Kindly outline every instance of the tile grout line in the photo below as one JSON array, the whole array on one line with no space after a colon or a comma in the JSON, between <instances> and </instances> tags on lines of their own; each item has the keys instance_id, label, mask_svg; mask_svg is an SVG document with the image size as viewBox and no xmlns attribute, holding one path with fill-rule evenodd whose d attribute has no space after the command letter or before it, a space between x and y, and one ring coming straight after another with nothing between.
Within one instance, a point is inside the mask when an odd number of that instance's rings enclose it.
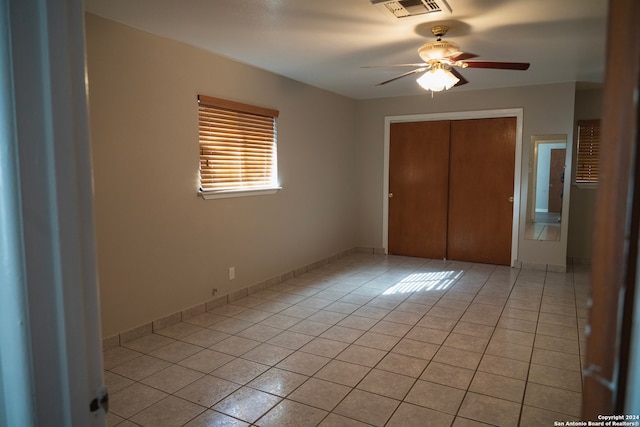
<instances>
[{"instance_id":1,"label":"tile grout line","mask_svg":"<svg viewBox=\"0 0 640 427\"><path fill-rule=\"evenodd\" d=\"M535 342L537 338L537 333L540 322L540 316L544 294L544 289L546 285L547 276L548 272L545 272L545 277L542 288L540 296L540 302L537 309L536 322L536 328L534 334L531 354L529 358L527 372L525 379L524 387L523 391L522 400L518 417L518 426L521 423L525 405L525 399L529 382L529 378L533 359L533 354L535 347Z\"/></svg>"},{"instance_id":2,"label":"tile grout line","mask_svg":"<svg viewBox=\"0 0 640 427\"><path fill-rule=\"evenodd\" d=\"M466 398L470 390L469 390L479 370L480 363L486 354L486 351L494 335L501 317L508 302L509 297L508 297L504 304L501 308L500 313L496 322L496 324L493 328L492 332L488 339L481 356L476 367L462 398L455 415L456 418L459 417L467 419L469 419L460 415L459 414L461 407ZM481 288L477 291L476 296L477 297L485 286L491 277L495 272L495 267L491 273L484 282ZM521 273L521 269L518 269L518 272L512 283L510 287L509 294L510 296L512 292L518 277ZM472 419L474 421L483 422L483 421ZM520 417L518 417L518 425L520 420ZM460 319L462 319L462 315L461 317ZM475 301L475 296L474 299ZM522 403L521 406L522 408Z\"/></svg>"},{"instance_id":3,"label":"tile grout line","mask_svg":"<svg viewBox=\"0 0 640 427\"><path fill-rule=\"evenodd\" d=\"M333 361L340 360L336 358L349 347L355 344L358 339L368 333L385 319L388 315L396 310L398 306L405 302L408 302L412 296L416 294L415 292L411 292L390 310L385 308L383 309L387 312L384 317L378 318L369 318L376 321L370 326L366 330L358 329L358 331L362 332L359 337L348 343L343 343L348 345L341 352L329 358L329 361L311 375L303 382L285 396L278 396L279 402L264 413L253 423L256 423L266 415L295 391L308 381L311 378L321 379L314 376L322 369ZM433 356L429 359L427 364L417 376L413 379L412 384L399 402L401 402L396 407L387 420L391 420L404 400L407 396L431 363L433 362L433 358L444 345L446 341L451 335L456 327L462 320L462 318L485 287L493 274L497 273L497 267L494 266L491 273L487 277L481 287L475 291L473 300L467 301L467 306L458 317L455 322L448 331L442 331L447 333L446 337L443 339L441 344L438 344L438 348L435 352ZM430 305L429 309L411 324L405 324L411 327L401 335L380 333L383 335L393 336L395 338L399 338L397 342L388 350L383 350L387 355L392 352L395 347L404 339L411 339L406 336L415 328L418 327L418 323L423 320L425 316L427 316L430 310L437 306L438 303L442 302L448 292L454 289L455 284L449 289L440 295L434 303ZM490 341L494 335L497 328L498 324L504 313L510 297L515 289L521 271L519 268L518 272L518 276L514 278L510 286L509 295L506 300L501 306L500 314L491 334L488 339L483 351L481 361L485 354ZM372 366L366 366L368 370L366 374L353 386L348 386L350 390L333 408L331 411L327 411L323 420L327 418L330 414L334 413L333 410L338 407L351 392L357 389L362 390L357 388L362 382L372 371L378 367L383 359L381 359ZM382 272L362 283L357 287L351 288L349 292L339 298L335 299L330 305L336 302L340 302L344 298L350 295L354 295L363 296L360 294L354 294L354 292L366 286L366 284L371 282L398 266L387 266L384 272ZM358 316L352 313L367 305L377 298L380 298L380 292L376 296L368 298L367 302L359 303L358 302L359 308L349 313L344 313L339 311L325 310L326 307L319 310L329 311L327 312L345 314L344 318L333 323L330 325L329 329L335 326L340 326L339 323L350 316ZM542 301L546 284L547 277L545 274L545 282L543 285L540 303L538 305L536 324L536 333L534 333L534 342L532 345L532 353L535 347L535 340L540 317ZM521 418L524 405L524 395L526 392L526 386L528 382L528 379L531 366L532 354L530 355L529 358L527 376L525 380L525 387L522 400L520 404L519 420ZM333 288L341 283L338 281L328 286L324 286L318 291L308 295L303 299L292 305L294 306L305 300L313 297L319 293L330 288ZM306 320L314 314L312 314L302 318L297 318L298 321L285 329L275 328L281 331L276 336L283 332L288 331L295 326ZM572 282L574 297L574 311L577 320L577 305L575 301L577 298L576 293L575 278L572 274ZM232 361L240 358L244 360L251 360L241 357L252 350L250 349L236 356L237 355L230 355L235 358L216 368L216 370ZM461 404L469 391L469 388L478 371L479 364L475 369L472 377L464 393ZM171 339L178 342L185 342L182 337L174 337L158 333L158 335ZM261 374L255 377L254 379L260 377L265 372L275 367L279 362L272 365L270 364L264 364L261 362L256 362L264 365L268 369ZM236 305L244 308L244 311L254 309L259 311L263 311L250 306ZM210 407L205 407L205 411L211 409L214 405L230 396L228 394ZM252 380L244 384L237 384L240 386L236 391L244 387L253 388L248 385ZM261 325L266 318L256 322L252 320L252 326ZM321 337L322 333L315 335L308 335L312 338L309 342ZM264 312L269 314L268 318L280 313L280 311L276 312ZM293 354L298 351L306 353L304 350L300 350L304 347L304 345L296 350L293 350ZM236 336L243 331L242 330L230 335L230 337ZM210 349L210 347L200 347L200 345L195 345L203 350L199 351ZM459 406L453 417L457 417L461 406ZM268 343L268 340L264 341L254 341L259 342L258 346L262 344ZM149 354L149 351L141 354L151 357L156 357ZM398 399L383 395L379 395L381 396L398 401ZM387 322L405 325L404 323L396 322L390 320ZM474 267L473 266L465 270L465 275ZM173 396L179 398L175 393L168 393L169 396ZM216 323L203 328L204 330L208 329ZM377 349L377 347L369 347L368 345L364 345L364 347ZM225 315L221 315L230 319L234 319L234 317L228 317ZM308 287L308 284L303 284L302 287ZM358 274L357 272L350 275L352 276ZM357 263L354 262L350 264L352 266ZM210 373L205 373L202 375L210 375ZM307 333L302 332L303 335L307 335ZM451 309L448 306L443 308ZM325 381L334 382L330 380L323 380ZM177 362L172 364L177 366ZM143 380L138 381L134 380L134 382L139 382ZM391 301L396 301L392 299L388 299ZM383 308L381 307L372 306L378 308ZM266 302L271 300L263 300ZM577 325L578 331L579 329L579 325ZM335 341L339 343L343 341ZM353 362L345 362L349 364ZM415 267L413 271L417 270ZM460 279L455 282L458 283ZM449 318L445 317L443 318L447 319ZM195 325L201 327L203 326ZM421 342L425 342L420 340L419 340ZM384 370L386 372L390 372L385 370ZM299 276L303 277L304 275ZM354 419L349 417L347 418Z\"/></svg>"}]
</instances>

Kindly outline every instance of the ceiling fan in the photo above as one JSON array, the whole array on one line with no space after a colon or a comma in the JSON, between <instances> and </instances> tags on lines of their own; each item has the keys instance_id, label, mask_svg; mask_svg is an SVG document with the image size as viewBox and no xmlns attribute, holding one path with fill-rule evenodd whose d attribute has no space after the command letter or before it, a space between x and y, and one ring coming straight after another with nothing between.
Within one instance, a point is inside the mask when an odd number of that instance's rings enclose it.
<instances>
[{"instance_id":1,"label":"ceiling fan","mask_svg":"<svg viewBox=\"0 0 640 427\"><path fill-rule=\"evenodd\" d=\"M469 59L477 57L477 55L460 51L459 46L453 42L441 40L450 28L442 25L432 27L431 31L436 37L436 41L424 43L418 50L418 55L425 61L421 63L397 64L392 66L406 67L412 66L417 68L382 82L377 85L383 85L416 73L425 73L417 81L425 90L438 91L469 83L454 67L467 68L485 68L509 70L528 70L530 63L514 62L479 61Z\"/></svg>"}]
</instances>

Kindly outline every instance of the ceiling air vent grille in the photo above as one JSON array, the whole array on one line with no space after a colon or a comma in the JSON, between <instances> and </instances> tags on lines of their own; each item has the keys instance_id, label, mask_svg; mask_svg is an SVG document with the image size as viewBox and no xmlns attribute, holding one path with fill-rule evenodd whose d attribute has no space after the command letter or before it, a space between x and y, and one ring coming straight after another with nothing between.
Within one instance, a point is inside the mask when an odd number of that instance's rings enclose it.
<instances>
[{"instance_id":1,"label":"ceiling air vent grille","mask_svg":"<svg viewBox=\"0 0 640 427\"><path fill-rule=\"evenodd\" d=\"M429 9L430 12L437 12L442 11L442 9L438 4L438 3L432 0L423 0L423 3L426 8Z\"/></svg>"},{"instance_id":2,"label":"ceiling air vent grille","mask_svg":"<svg viewBox=\"0 0 640 427\"><path fill-rule=\"evenodd\" d=\"M379 0L371 0L371 3L378 5L386 11L390 13L397 18L401 18L420 15L428 13L435 13L439 12L452 13L451 9L445 0Z\"/></svg>"}]
</instances>

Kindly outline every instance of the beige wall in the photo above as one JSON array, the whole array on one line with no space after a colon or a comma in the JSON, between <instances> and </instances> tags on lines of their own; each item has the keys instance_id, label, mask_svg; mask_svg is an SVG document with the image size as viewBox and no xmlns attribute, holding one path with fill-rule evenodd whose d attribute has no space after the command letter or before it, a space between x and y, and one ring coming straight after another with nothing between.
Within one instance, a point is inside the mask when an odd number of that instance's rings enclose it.
<instances>
[{"instance_id":1,"label":"beige wall","mask_svg":"<svg viewBox=\"0 0 640 427\"><path fill-rule=\"evenodd\" d=\"M592 241L592 232L594 224L594 217L597 188L582 188L572 185L571 192L571 207L569 227L568 256L576 261L587 262L591 261ZM602 89L576 90L575 112L576 128L578 120L596 119L601 117ZM575 156L576 150L574 149L574 158L572 176L575 176ZM574 148L577 144L577 135L574 139Z\"/></svg>"},{"instance_id":2,"label":"beige wall","mask_svg":"<svg viewBox=\"0 0 640 427\"><path fill-rule=\"evenodd\" d=\"M520 223L524 225L526 208L531 136L545 134L568 134L568 140L572 140L574 117L573 119L575 85L571 83L479 91L455 91L417 96L358 101L357 122L359 210L360 214L358 234L359 246L383 247L384 125L386 116L395 116L434 113L523 108L522 148L521 203ZM524 231L521 226L518 239L519 249L517 261L528 264L562 266L566 265L567 224L562 224L562 242L542 242L523 239ZM563 209L569 211L567 197Z\"/></svg>"},{"instance_id":3,"label":"beige wall","mask_svg":"<svg viewBox=\"0 0 640 427\"><path fill-rule=\"evenodd\" d=\"M89 90L95 195L96 226L103 333L107 337L209 300L214 286L221 296L356 246L356 187L354 134L355 101L213 55L202 50L145 33L89 14L86 19ZM198 159L197 114L196 94L203 94L278 109L279 175L283 189L275 195L204 201L196 195ZM228 267L236 268L236 280L228 280Z\"/></svg>"},{"instance_id":4,"label":"beige wall","mask_svg":"<svg viewBox=\"0 0 640 427\"><path fill-rule=\"evenodd\" d=\"M97 240L103 328L105 338L209 300L214 286L221 296L357 246L383 248L384 121L386 116L523 108L523 132L520 220L524 223L527 196L530 135L566 133L573 140L574 100L578 118L589 117L595 94L576 94L572 83L481 91L448 92L422 96L355 101L193 48L88 14L86 21ZM284 189L275 195L205 201L196 196L198 155L196 94L204 94L278 109L279 176ZM582 226L589 226L593 191L571 193L570 225L563 224L562 242L525 241L520 229L518 262L564 266L569 241L569 256L583 258L590 243ZM228 280L228 267L236 267L236 280Z\"/></svg>"}]
</instances>

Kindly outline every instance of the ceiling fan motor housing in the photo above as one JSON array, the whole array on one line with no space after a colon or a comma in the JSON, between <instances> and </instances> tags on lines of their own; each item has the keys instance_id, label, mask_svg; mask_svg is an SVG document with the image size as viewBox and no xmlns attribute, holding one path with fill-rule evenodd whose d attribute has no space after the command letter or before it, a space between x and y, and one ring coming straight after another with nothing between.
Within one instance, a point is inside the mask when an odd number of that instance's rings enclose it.
<instances>
[{"instance_id":1,"label":"ceiling fan motor housing","mask_svg":"<svg viewBox=\"0 0 640 427\"><path fill-rule=\"evenodd\" d=\"M418 50L418 54L425 62L429 62L430 60L446 58L460 52L458 45L452 42L448 41L441 41L428 42L421 46Z\"/></svg>"}]
</instances>

